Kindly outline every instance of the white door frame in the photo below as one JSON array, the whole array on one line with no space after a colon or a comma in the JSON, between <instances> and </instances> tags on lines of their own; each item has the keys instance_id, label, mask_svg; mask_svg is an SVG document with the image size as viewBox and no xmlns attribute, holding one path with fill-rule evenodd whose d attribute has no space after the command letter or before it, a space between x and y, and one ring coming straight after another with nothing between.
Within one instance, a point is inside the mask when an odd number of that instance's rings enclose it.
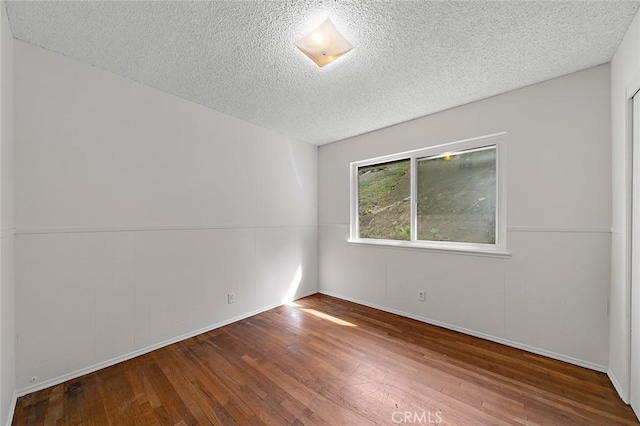
<instances>
[{"instance_id":1,"label":"white door frame","mask_svg":"<svg viewBox=\"0 0 640 426\"><path fill-rule=\"evenodd\" d=\"M625 307L626 319L626 353L627 375L626 380L628 395L621 395L626 403L631 403L631 398L632 392L631 387L632 383L631 379L632 325L632 279L633 262L632 245L634 224L633 223L634 185L633 187L634 174L640 173L640 170L634 170L634 139L638 139L638 135L634 138L634 114L639 114L638 110L634 112L633 103L633 98L640 90L640 73L630 82L626 89L625 121L626 153L626 165L627 169L626 184L626 191L627 207L626 215L627 231L625 245L625 254L627 267L625 273L625 294L627 303ZM640 389L635 389L634 392L640 392ZM640 132L640 129L635 129L636 133ZM635 408L640 411L640 406Z\"/></svg>"}]
</instances>

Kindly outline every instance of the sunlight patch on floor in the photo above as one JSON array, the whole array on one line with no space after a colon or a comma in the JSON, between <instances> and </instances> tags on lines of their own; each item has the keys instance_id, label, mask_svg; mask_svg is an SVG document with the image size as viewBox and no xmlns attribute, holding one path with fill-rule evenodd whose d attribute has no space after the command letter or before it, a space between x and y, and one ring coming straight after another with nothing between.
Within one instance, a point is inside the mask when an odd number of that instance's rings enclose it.
<instances>
[{"instance_id":1,"label":"sunlight patch on floor","mask_svg":"<svg viewBox=\"0 0 640 426\"><path fill-rule=\"evenodd\" d=\"M301 310L317 317L334 323L339 325L352 327L356 327L356 325L333 316L313 309L307 308L301 308Z\"/></svg>"}]
</instances>

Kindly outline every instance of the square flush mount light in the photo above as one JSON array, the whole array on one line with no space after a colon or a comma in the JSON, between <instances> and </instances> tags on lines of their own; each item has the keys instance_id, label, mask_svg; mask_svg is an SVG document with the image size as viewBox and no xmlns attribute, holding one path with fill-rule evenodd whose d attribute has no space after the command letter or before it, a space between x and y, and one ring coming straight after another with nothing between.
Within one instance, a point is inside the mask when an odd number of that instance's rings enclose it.
<instances>
[{"instance_id":1,"label":"square flush mount light","mask_svg":"<svg viewBox=\"0 0 640 426\"><path fill-rule=\"evenodd\" d=\"M295 43L296 47L316 63L320 68L332 62L351 50L354 47L340 33L328 17L320 26L306 36Z\"/></svg>"}]
</instances>

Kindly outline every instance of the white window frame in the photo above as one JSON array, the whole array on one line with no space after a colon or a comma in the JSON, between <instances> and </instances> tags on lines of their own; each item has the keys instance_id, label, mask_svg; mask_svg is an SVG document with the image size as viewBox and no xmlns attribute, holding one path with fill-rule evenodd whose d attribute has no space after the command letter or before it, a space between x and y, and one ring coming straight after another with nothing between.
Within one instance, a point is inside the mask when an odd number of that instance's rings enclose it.
<instances>
[{"instance_id":1,"label":"white window frame","mask_svg":"<svg viewBox=\"0 0 640 426\"><path fill-rule=\"evenodd\" d=\"M506 203L506 132L503 132L424 148L350 163L350 210L351 214L349 243L353 243L404 248L428 250L453 253L479 255L497 257L509 257L511 253L507 252ZM417 240L417 160L422 158L448 155L461 151L476 149L496 145L496 239L495 244L453 242L449 241L429 241ZM358 169L362 167L407 159L410 160L410 186L411 230L410 241L364 238L359 238L358 191Z\"/></svg>"}]
</instances>

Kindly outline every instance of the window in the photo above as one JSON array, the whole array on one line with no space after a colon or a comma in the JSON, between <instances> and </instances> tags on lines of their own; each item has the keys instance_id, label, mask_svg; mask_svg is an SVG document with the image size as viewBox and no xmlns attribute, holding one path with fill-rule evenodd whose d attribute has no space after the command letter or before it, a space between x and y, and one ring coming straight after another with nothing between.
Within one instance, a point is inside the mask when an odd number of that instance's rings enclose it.
<instances>
[{"instance_id":1,"label":"window","mask_svg":"<svg viewBox=\"0 0 640 426\"><path fill-rule=\"evenodd\" d=\"M504 192L505 133L445 144L408 152L351 163L351 242L421 248L448 251L459 251L495 255L506 255L505 196Z\"/></svg>"}]
</instances>

